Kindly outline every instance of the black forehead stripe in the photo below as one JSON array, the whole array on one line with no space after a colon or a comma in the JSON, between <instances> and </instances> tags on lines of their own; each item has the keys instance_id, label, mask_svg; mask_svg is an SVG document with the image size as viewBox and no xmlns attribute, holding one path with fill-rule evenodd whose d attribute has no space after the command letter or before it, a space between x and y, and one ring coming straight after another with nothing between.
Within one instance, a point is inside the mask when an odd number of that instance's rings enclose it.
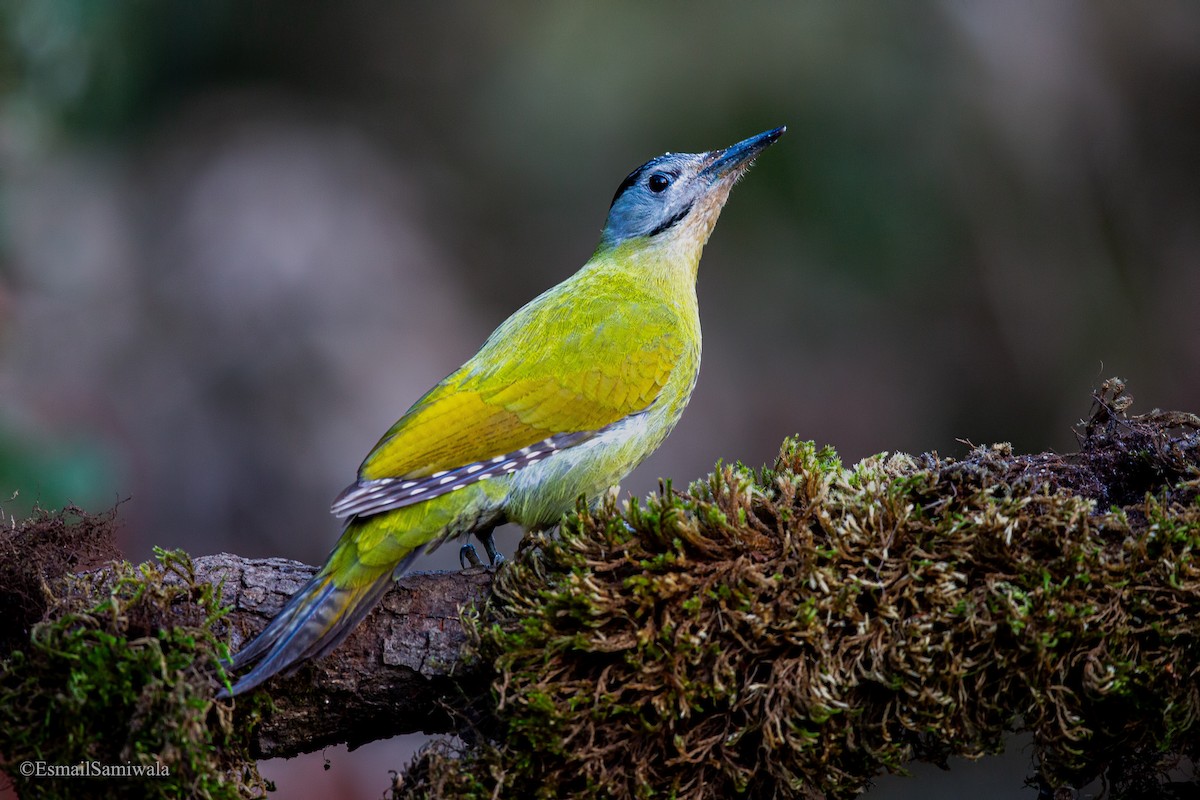
<instances>
[{"instance_id":1,"label":"black forehead stripe","mask_svg":"<svg viewBox=\"0 0 1200 800\"><path fill-rule=\"evenodd\" d=\"M654 162L650 162L639 167L633 171L625 178L616 191L610 204L610 208L614 205L617 199L629 188L634 185L651 165Z\"/></svg>"},{"instance_id":2,"label":"black forehead stripe","mask_svg":"<svg viewBox=\"0 0 1200 800\"><path fill-rule=\"evenodd\" d=\"M616 191L610 204L610 208L614 205L617 199L628 189L639 181L641 177L649 171L670 160L676 155L672 153L667 153L652 159L631 172L622 182ZM673 177L677 177L677 171L672 169L668 169L663 171L670 173Z\"/></svg>"},{"instance_id":3,"label":"black forehead stripe","mask_svg":"<svg viewBox=\"0 0 1200 800\"><path fill-rule=\"evenodd\" d=\"M647 235L654 236L672 227L682 220L689 213L693 206L693 202L689 202L685 207L668 219L651 230Z\"/></svg>"}]
</instances>

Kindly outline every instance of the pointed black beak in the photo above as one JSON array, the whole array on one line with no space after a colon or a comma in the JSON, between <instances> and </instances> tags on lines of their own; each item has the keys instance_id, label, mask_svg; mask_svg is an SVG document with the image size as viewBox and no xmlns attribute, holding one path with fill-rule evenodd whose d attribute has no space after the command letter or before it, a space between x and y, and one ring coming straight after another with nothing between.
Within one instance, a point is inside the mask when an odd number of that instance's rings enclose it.
<instances>
[{"instance_id":1,"label":"pointed black beak","mask_svg":"<svg viewBox=\"0 0 1200 800\"><path fill-rule=\"evenodd\" d=\"M780 138L786 131L786 125L755 135L722 150L714 151L715 159L700 173L715 181L732 174L738 174L744 170L757 155Z\"/></svg>"}]
</instances>

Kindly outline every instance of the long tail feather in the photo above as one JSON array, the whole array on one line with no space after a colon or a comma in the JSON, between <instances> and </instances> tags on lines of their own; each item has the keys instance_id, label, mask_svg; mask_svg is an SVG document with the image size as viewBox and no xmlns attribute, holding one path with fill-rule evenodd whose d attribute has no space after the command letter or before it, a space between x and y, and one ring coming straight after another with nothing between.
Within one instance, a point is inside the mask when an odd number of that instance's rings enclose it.
<instances>
[{"instance_id":1,"label":"long tail feather","mask_svg":"<svg viewBox=\"0 0 1200 800\"><path fill-rule=\"evenodd\" d=\"M376 575L364 575L360 572L349 585L342 585L324 568L296 593L271 623L248 645L236 654L230 667L231 671L236 671L261 658L254 668L239 679L230 692L222 690L217 697L226 698L247 692L277 674L288 674L306 660L322 656L338 645L370 611L391 585L394 577L404 572L417 554L413 553L395 567L377 571Z\"/></svg>"}]
</instances>

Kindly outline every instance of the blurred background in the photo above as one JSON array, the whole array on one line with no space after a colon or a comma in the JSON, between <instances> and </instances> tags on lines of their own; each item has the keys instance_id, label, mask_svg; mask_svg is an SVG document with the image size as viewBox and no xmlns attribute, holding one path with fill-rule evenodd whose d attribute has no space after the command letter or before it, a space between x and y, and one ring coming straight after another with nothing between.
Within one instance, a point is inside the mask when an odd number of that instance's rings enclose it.
<instances>
[{"instance_id":1,"label":"blurred background","mask_svg":"<svg viewBox=\"0 0 1200 800\"><path fill-rule=\"evenodd\" d=\"M321 561L339 532L327 508L379 436L422 392L463 361L511 311L578 268L593 250L612 193L626 172L660 152L710 150L784 123L790 130L735 191L701 263L699 290L705 334L704 368L688 413L664 447L625 482L626 492L642 496L668 476L679 486L707 473L718 459L765 464L790 433L837 447L846 462L886 449L961 455L969 442L1011 441L1019 452L1074 449L1072 424L1089 412L1090 390L1111 374L1126 378L1139 408L1200 409L1200 5L1186 1L1143 4L928 2L913 4L446 4L37 1L0 1L0 510L19 519L34 503L120 509L125 554L144 560L153 545ZM341 750L263 768L287 796L378 797L420 737L403 737L347 755ZM1018 747L1005 778L976 779L975 797L1020 797L1029 754ZM872 797L941 796L932 783L886 779ZM457 547L444 548L425 568L453 566Z\"/></svg>"}]
</instances>

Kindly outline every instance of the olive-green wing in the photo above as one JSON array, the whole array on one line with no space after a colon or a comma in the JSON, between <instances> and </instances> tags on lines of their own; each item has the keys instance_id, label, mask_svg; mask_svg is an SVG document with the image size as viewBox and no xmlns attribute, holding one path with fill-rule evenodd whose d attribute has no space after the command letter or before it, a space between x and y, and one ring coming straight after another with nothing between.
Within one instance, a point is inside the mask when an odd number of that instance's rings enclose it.
<instances>
[{"instance_id":1,"label":"olive-green wing","mask_svg":"<svg viewBox=\"0 0 1200 800\"><path fill-rule=\"evenodd\" d=\"M649 299L641 301L626 290L617 294L601 293L584 302L570 300L571 292L543 295L503 324L474 357L423 397L385 435L360 466L359 481L335 501L334 512L340 516L380 512L458 488L458 480L494 464L510 472L560 449L581 443L602 429L647 408L655 401L687 346L683 323L673 308Z\"/></svg>"}]
</instances>

